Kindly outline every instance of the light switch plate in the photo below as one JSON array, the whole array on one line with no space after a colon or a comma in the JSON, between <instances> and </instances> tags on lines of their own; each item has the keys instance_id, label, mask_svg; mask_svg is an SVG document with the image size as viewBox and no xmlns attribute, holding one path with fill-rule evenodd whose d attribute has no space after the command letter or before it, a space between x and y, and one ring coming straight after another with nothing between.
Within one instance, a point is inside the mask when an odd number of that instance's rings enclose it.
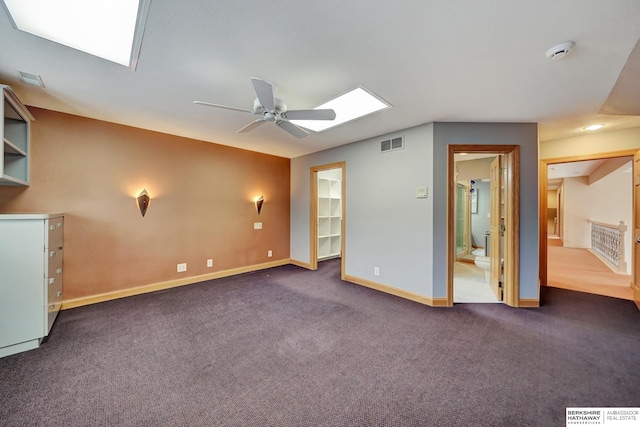
<instances>
[{"instance_id":1,"label":"light switch plate","mask_svg":"<svg viewBox=\"0 0 640 427\"><path fill-rule=\"evenodd\" d=\"M428 198L428 187L424 186L420 187L417 187L416 190L416 198Z\"/></svg>"}]
</instances>

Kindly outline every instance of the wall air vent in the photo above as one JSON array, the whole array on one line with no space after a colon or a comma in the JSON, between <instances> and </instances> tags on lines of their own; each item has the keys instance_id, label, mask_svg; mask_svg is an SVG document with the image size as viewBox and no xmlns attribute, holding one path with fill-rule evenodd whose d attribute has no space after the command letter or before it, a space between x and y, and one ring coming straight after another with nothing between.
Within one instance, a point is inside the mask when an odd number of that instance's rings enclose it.
<instances>
[{"instance_id":1,"label":"wall air vent","mask_svg":"<svg viewBox=\"0 0 640 427\"><path fill-rule=\"evenodd\" d=\"M380 149L381 153L402 149L404 148L404 136L400 136L387 140L381 141Z\"/></svg>"}]
</instances>

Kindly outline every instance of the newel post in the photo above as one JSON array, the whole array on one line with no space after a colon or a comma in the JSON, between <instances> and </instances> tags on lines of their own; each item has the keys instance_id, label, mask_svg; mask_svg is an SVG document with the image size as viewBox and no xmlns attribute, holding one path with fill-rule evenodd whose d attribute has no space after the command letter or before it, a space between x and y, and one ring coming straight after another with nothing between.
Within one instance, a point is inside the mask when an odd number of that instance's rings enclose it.
<instances>
[{"instance_id":1,"label":"newel post","mask_svg":"<svg viewBox=\"0 0 640 427\"><path fill-rule=\"evenodd\" d=\"M625 233L627 230L627 226L624 221L620 221L618 228L619 232L618 249L618 258L619 256L618 268L619 272L624 272L625 274L627 270L626 266L625 255Z\"/></svg>"}]
</instances>

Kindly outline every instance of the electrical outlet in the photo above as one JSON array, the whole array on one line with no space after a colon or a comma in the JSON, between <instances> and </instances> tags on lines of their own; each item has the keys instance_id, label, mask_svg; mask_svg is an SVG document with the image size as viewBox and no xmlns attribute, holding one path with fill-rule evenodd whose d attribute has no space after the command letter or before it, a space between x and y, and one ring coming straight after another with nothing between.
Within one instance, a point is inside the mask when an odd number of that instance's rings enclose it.
<instances>
[{"instance_id":1,"label":"electrical outlet","mask_svg":"<svg viewBox=\"0 0 640 427\"><path fill-rule=\"evenodd\" d=\"M187 270L187 263L181 263L177 264L177 272L186 272Z\"/></svg>"},{"instance_id":2,"label":"electrical outlet","mask_svg":"<svg viewBox=\"0 0 640 427\"><path fill-rule=\"evenodd\" d=\"M272 257L272 250L268 250L268 257Z\"/></svg>"},{"instance_id":3,"label":"electrical outlet","mask_svg":"<svg viewBox=\"0 0 640 427\"><path fill-rule=\"evenodd\" d=\"M379 276L380 274L379 267L374 267L374 274L375 276Z\"/></svg>"},{"instance_id":4,"label":"electrical outlet","mask_svg":"<svg viewBox=\"0 0 640 427\"><path fill-rule=\"evenodd\" d=\"M213 259L207 259L207 266L208 268L213 267Z\"/></svg>"},{"instance_id":5,"label":"electrical outlet","mask_svg":"<svg viewBox=\"0 0 640 427\"><path fill-rule=\"evenodd\" d=\"M255 222L254 225L254 229L262 229L262 222Z\"/></svg>"}]
</instances>

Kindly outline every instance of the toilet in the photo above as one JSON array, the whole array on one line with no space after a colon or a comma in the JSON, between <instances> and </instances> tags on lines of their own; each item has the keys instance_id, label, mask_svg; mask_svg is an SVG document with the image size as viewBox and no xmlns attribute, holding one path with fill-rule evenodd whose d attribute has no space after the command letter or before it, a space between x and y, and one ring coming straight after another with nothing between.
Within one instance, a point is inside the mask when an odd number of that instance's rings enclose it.
<instances>
[{"instance_id":1,"label":"toilet","mask_svg":"<svg viewBox=\"0 0 640 427\"><path fill-rule=\"evenodd\" d=\"M490 257L484 256L476 256L474 260L475 265L484 270L485 277L485 281L489 284L490 278Z\"/></svg>"},{"instance_id":2,"label":"toilet","mask_svg":"<svg viewBox=\"0 0 640 427\"><path fill-rule=\"evenodd\" d=\"M479 248L472 251L472 254L475 256L474 261L475 265L482 269L484 271L485 277L486 282L489 283L490 279L490 257L485 256L485 249Z\"/></svg>"}]
</instances>

